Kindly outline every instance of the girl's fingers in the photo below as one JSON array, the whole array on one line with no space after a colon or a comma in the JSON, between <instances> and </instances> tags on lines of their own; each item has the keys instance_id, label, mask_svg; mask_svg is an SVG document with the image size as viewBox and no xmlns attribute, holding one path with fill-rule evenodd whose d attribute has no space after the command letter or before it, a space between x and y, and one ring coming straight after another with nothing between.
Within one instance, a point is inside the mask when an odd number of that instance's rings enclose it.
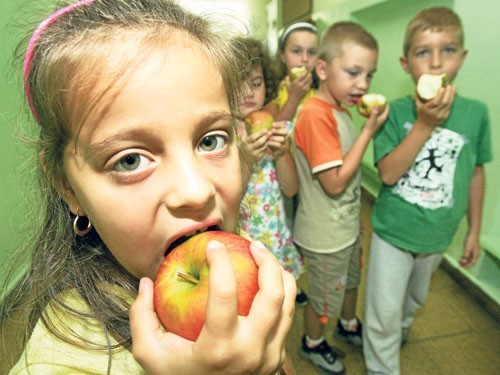
<instances>
[{"instance_id":1,"label":"girl's fingers","mask_svg":"<svg viewBox=\"0 0 500 375\"><path fill-rule=\"evenodd\" d=\"M160 373L163 366L168 366L169 360L165 354L166 349L171 348L170 340L177 336L168 334L163 330L154 310L153 299L153 294L154 288L152 279L147 278L141 278L138 296L131 306L129 313L130 317L130 322L131 334L133 341L133 346L132 351L135 359L151 373ZM190 342L179 338L181 341L185 341L186 345ZM162 363L157 362L159 358L162 358ZM184 354L188 351L180 351ZM181 347L179 344L175 346Z\"/></svg>"},{"instance_id":2,"label":"girl's fingers","mask_svg":"<svg viewBox=\"0 0 500 375\"><path fill-rule=\"evenodd\" d=\"M158 330L160 323L154 310L153 299L153 294L154 288L153 281L150 279L145 277L140 280L140 284L138 296L131 306L129 314L130 315L131 331L133 337L134 335L134 343L137 340L146 339L149 334Z\"/></svg>"},{"instance_id":3,"label":"girl's fingers","mask_svg":"<svg viewBox=\"0 0 500 375\"><path fill-rule=\"evenodd\" d=\"M209 284L208 299L205 325L201 334L205 331L211 335L218 336L222 338L229 336L234 330L237 325L237 290L236 281L230 257L224 245L217 241L211 241L207 247L207 260L210 268L209 277Z\"/></svg>"},{"instance_id":4,"label":"girl's fingers","mask_svg":"<svg viewBox=\"0 0 500 375\"><path fill-rule=\"evenodd\" d=\"M280 364L284 358L286 337L290 330L293 320L295 306L296 284L294 277L280 266L274 256L264 248L262 244L254 243L252 249L252 253L259 267L259 285L260 289L254 300L249 318L253 319L253 324L259 328L255 331L262 334L261 339L266 340L268 349L266 362L271 369Z\"/></svg>"},{"instance_id":5,"label":"girl's fingers","mask_svg":"<svg viewBox=\"0 0 500 375\"><path fill-rule=\"evenodd\" d=\"M265 336L269 334L277 324L281 316L286 292L290 292L290 286L286 278L283 277L283 270L273 255L259 242L254 242L251 246L251 251L259 268L259 290L254 299L249 316L254 326L259 327L259 331Z\"/></svg>"}]
</instances>

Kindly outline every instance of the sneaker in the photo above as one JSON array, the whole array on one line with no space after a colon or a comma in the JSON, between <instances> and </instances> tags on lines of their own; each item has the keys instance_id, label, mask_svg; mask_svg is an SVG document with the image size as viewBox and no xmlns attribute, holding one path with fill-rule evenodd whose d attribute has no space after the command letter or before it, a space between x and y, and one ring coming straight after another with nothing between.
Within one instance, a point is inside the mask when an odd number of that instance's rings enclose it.
<instances>
[{"instance_id":1,"label":"sneaker","mask_svg":"<svg viewBox=\"0 0 500 375\"><path fill-rule=\"evenodd\" d=\"M345 369L343 363L337 355L332 349L329 345L325 339L317 346L313 348L309 348L306 344L305 335L302 339L301 354L302 358L306 359L315 365L320 372L325 375L341 375L345 374Z\"/></svg>"},{"instance_id":2,"label":"sneaker","mask_svg":"<svg viewBox=\"0 0 500 375\"><path fill-rule=\"evenodd\" d=\"M297 305L301 306L305 306L307 304L308 300L308 298L306 294L302 291L296 295L296 300L295 300Z\"/></svg>"},{"instance_id":3,"label":"sneaker","mask_svg":"<svg viewBox=\"0 0 500 375\"><path fill-rule=\"evenodd\" d=\"M347 331L343 326L339 318L336 328L334 332L334 338L339 339L352 345L358 350L362 350L363 345L362 332L362 324L360 320L356 317L357 323L357 327L356 331Z\"/></svg>"}]
</instances>

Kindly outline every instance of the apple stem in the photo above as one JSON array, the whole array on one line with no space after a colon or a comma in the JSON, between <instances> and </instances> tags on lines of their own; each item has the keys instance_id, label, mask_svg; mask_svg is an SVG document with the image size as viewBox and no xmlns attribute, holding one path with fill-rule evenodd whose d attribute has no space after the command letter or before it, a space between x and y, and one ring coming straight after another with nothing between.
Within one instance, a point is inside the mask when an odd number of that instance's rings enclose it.
<instances>
[{"instance_id":1,"label":"apple stem","mask_svg":"<svg viewBox=\"0 0 500 375\"><path fill-rule=\"evenodd\" d=\"M199 281L195 278L191 276L178 271L176 276L186 281L196 285Z\"/></svg>"}]
</instances>

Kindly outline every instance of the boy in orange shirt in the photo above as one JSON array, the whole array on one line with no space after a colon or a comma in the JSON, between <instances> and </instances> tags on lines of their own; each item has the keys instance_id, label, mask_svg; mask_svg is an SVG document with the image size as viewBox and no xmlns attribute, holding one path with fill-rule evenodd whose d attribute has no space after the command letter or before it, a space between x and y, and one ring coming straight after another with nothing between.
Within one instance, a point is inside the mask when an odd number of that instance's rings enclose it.
<instances>
[{"instance_id":1,"label":"boy in orange shirt","mask_svg":"<svg viewBox=\"0 0 500 375\"><path fill-rule=\"evenodd\" d=\"M296 150L295 154L299 180L299 200L293 235L295 240L308 264L310 302L304 309L305 333L302 342L301 354L326 374L344 374L344 365L323 337L324 326L327 318L340 318L335 336L342 337L353 344L361 345L361 323L355 316L358 286L360 281L360 266L359 261L361 253L359 235L360 187L360 176L359 167L364 153L373 136L388 116L388 109L374 108L357 137L350 114L346 108L354 106L369 89L377 64L378 46L374 37L359 25L351 22L341 22L331 25L324 35L319 51L316 72L321 82L315 96L307 101L299 112L294 131Z\"/></svg>"}]
</instances>

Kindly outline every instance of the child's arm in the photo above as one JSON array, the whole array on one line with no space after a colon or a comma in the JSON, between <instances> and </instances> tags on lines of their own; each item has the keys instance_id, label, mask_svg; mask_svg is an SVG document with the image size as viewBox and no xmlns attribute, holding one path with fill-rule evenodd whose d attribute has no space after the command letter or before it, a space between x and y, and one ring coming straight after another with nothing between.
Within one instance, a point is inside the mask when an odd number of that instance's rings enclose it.
<instances>
[{"instance_id":1,"label":"child's arm","mask_svg":"<svg viewBox=\"0 0 500 375\"><path fill-rule=\"evenodd\" d=\"M283 107L279 111L278 105L273 102L268 103L265 108L271 113L276 121L290 121L294 119L298 107L303 97L310 91L312 84L312 73L306 73L291 81L287 75L285 80L288 91L288 97Z\"/></svg>"},{"instance_id":2,"label":"child's arm","mask_svg":"<svg viewBox=\"0 0 500 375\"><path fill-rule=\"evenodd\" d=\"M383 113L378 113L378 108L374 108L370 116L367 120L355 142L343 158L343 164L337 167L330 168L317 174L320 182L324 190L330 195L334 196L340 194L344 191L350 180L356 173L361 163L363 155L369 143L373 136L386 120L389 112L389 106L387 106Z\"/></svg>"},{"instance_id":3,"label":"child's arm","mask_svg":"<svg viewBox=\"0 0 500 375\"><path fill-rule=\"evenodd\" d=\"M420 151L431 135L434 129L442 123L448 118L455 95L456 91L455 86L449 85L439 93L437 97L423 104L416 96L415 101L417 108L417 118L413 126L401 143L388 154L377 162L377 166L382 182L387 185L394 185L412 165Z\"/></svg>"},{"instance_id":4,"label":"child's arm","mask_svg":"<svg viewBox=\"0 0 500 375\"><path fill-rule=\"evenodd\" d=\"M149 374L221 374L274 374L285 360L285 341L293 320L296 286L293 276L281 268L275 257L258 243L251 244L251 252L259 268L259 288L248 317L237 316L236 282L230 258L224 246L214 240L207 246L207 259L210 267L209 288L206 322L196 342L189 341L171 333L164 332L154 311L153 302L153 284L150 279L142 278L139 293L130 310L130 318L133 343L133 355Z\"/></svg>"},{"instance_id":5,"label":"child's arm","mask_svg":"<svg viewBox=\"0 0 500 375\"><path fill-rule=\"evenodd\" d=\"M269 139L268 144L275 158L277 176L283 195L290 197L294 196L298 190L298 178L295 163L290 152L289 132L286 126L286 122L275 122L273 125L272 135Z\"/></svg>"},{"instance_id":6,"label":"child's arm","mask_svg":"<svg viewBox=\"0 0 500 375\"><path fill-rule=\"evenodd\" d=\"M479 240L482 212L484 193L484 181L485 183L484 169L482 165L476 165L471 181L469 192L469 202L467 215L468 223L468 232L465 240L464 249L464 253L460 261L460 265L464 268L468 268L474 265L479 257L480 253L480 247Z\"/></svg>"}]
</instances>

